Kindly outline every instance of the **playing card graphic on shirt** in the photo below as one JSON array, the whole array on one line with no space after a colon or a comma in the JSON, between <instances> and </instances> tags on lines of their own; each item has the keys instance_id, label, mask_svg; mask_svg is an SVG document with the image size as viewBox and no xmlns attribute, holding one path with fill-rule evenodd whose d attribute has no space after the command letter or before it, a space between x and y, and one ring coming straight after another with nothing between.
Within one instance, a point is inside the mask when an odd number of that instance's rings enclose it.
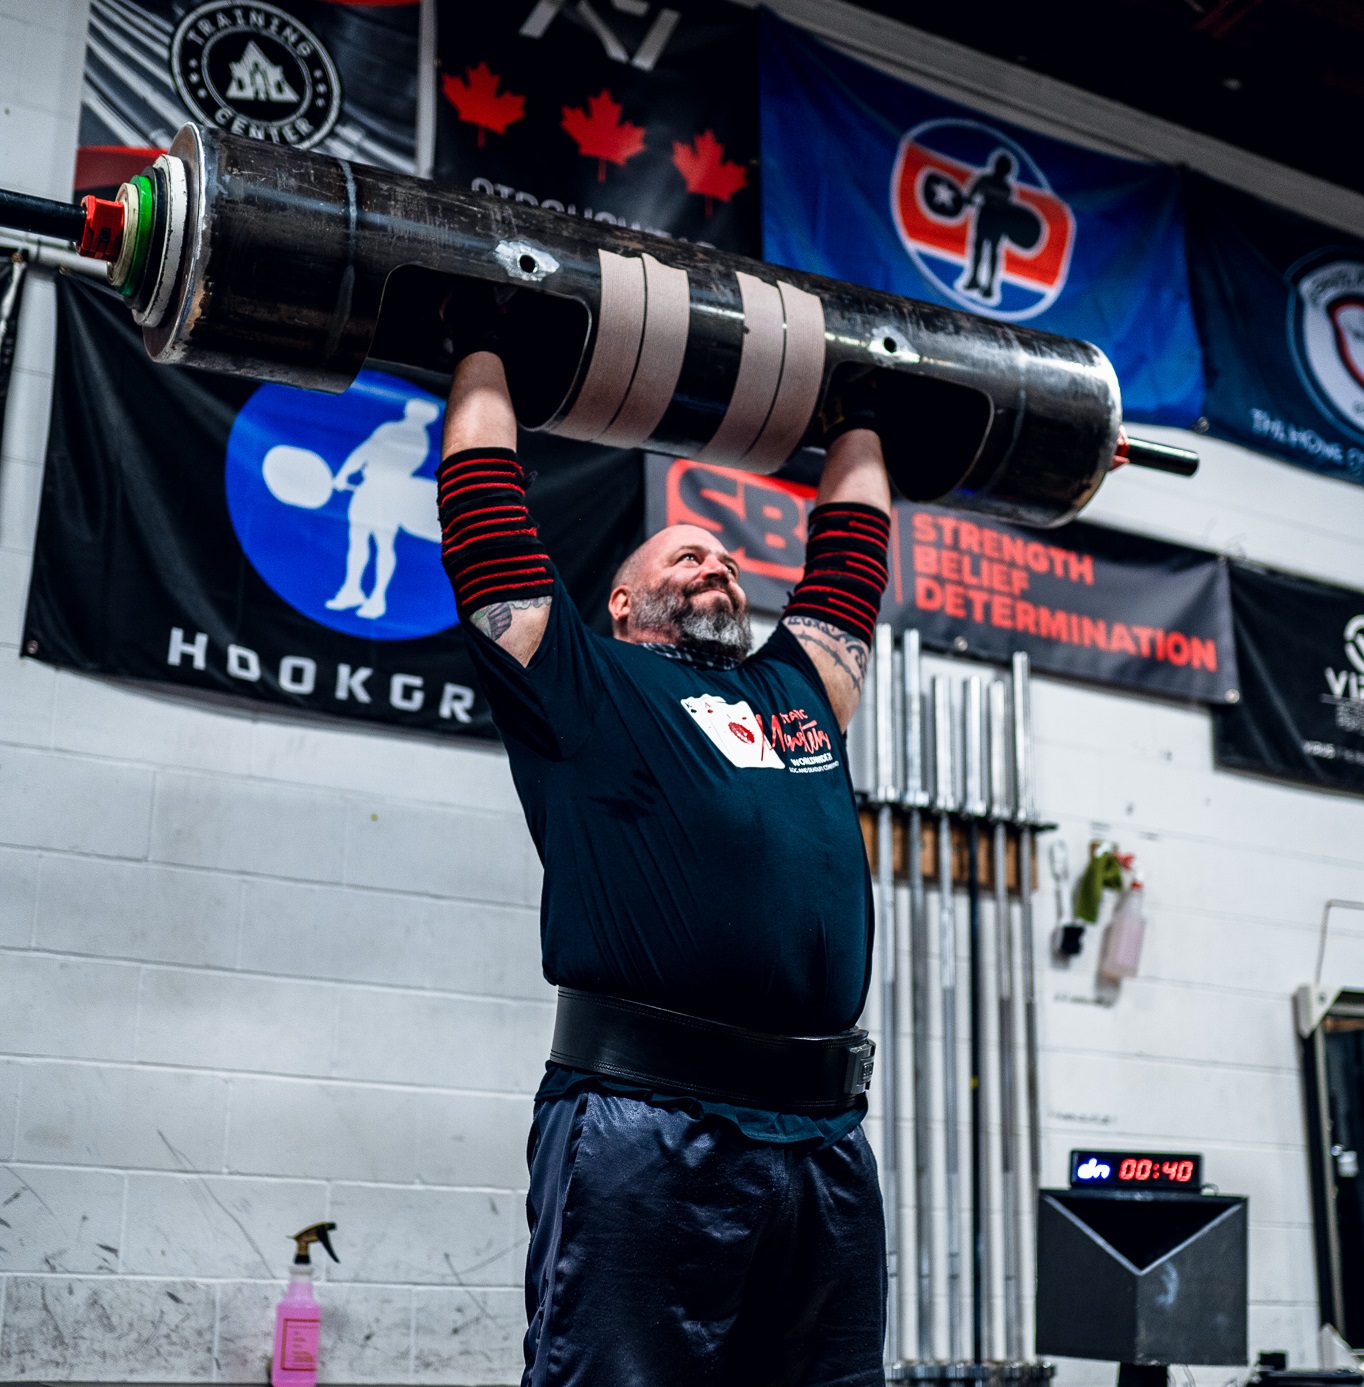
<instances>
[{"instance_id":1,"label":"playing card graphic on shirt","mask_svg":"<svg viewBox=\"0 0 1364 1387\"><path fill-rule=\"evenodd\" d=\"M681 700L682 705L722 754L736 767L785 769L783 761L767 742L757 718L745 699L731 703L717 696L704 694Z\"/></svg>"}]
</instances>

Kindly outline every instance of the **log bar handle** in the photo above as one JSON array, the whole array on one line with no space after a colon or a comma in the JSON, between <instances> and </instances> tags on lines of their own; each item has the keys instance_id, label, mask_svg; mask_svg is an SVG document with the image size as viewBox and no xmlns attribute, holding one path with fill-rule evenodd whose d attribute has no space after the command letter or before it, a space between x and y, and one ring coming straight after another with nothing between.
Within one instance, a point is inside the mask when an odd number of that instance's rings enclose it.
<instances>
[{"instance_id":1,"label":"log bar handle","mask_svg":"<svg viewBox=\"0 0 1364 1387\"><path fill-rule=\"evenodd\" d=\"M1120 433L1113 464L1114 468L1127 464L1134 465L1186 477L1195 476L1199 465L1198 455L1192 451L1151 441L1130 438L1125 433Z\"/></svg>"}]
</instances>

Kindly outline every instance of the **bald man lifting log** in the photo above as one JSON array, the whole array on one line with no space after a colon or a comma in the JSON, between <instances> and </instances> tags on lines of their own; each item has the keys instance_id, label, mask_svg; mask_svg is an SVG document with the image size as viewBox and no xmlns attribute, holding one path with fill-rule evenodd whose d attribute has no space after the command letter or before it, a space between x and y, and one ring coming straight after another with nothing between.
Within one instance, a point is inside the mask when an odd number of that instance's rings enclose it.
<instances>
[{"instance_id":1,"label":"bald man lifting log","mask_svg":"<svg viewBox=\"0 0 1364 1387\"><path fill-rule=\"evenodd\" d=\"M541 922L545 976L560 989L555 1036L531 1131L525 1387L881 1387L885 1289L884 1228L874 1160L861 1128L873 1046L853 1025L865 1001L871 952L871 887L842 737L859 699L886 573L889 492L878 435L855 415L832 438L809 529L805 572L774 635L754 654L737 562L708 530L682 524L659 531L623 563L608 597L614 640L587 629L546 556L527 508L516 425L500 357L482 349L464 357L451 384L438 485L444 562L544 870Z\"/></svg>"}]
</instances>

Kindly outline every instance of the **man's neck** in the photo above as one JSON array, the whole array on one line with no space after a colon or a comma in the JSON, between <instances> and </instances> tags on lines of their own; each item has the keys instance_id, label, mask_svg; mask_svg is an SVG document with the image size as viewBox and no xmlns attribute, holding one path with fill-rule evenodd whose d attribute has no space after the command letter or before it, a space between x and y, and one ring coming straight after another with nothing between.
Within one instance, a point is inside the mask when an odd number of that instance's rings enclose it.
<instances>
[{"instance_id":1,"label":"man's neck","mask_svg":"<svg viewBox=\"0 0 1364 1387\"><path fill-rule=\"evenodd\" d=\"M705 648L670 641L629 639L627 643L635 644L664 657L704 668L727 670L737 668L746 656L716 648Z\"/></svg>"}]
</instances>

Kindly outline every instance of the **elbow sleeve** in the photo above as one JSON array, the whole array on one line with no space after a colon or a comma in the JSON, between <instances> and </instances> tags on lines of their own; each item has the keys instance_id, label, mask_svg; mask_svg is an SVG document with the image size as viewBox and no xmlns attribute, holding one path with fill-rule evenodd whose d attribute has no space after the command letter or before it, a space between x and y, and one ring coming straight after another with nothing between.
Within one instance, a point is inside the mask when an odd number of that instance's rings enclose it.
<instances>
[{"instance_id":1,"label":"elbow sleeve","mask_svg":"<svg viewBox=\"0 0 1364 1387\"><path fill-rule=\"evenodd\" d=\"M871 645L880 604L888 581L887 554L890 531L890 517L876 507L857 503L831 503L815 507L810 514L804 573L785 611L786 617L799 616L828 623Z\"/></svg>"},{"instance_id":2,"label":"elbow sleeve","mask_svg":"<svg viewBox=\"0 0 1364 1387\"><path fill-rule=\"evenodd\" d=\"M499 448L461 450L442 460L437 475L437 494L442 537L441 559L453 589L461 621L473 613L491 604L551 595L554 580L552 566L524 501L528 479L513 450Z\"/></svg>"}]
</instances>

